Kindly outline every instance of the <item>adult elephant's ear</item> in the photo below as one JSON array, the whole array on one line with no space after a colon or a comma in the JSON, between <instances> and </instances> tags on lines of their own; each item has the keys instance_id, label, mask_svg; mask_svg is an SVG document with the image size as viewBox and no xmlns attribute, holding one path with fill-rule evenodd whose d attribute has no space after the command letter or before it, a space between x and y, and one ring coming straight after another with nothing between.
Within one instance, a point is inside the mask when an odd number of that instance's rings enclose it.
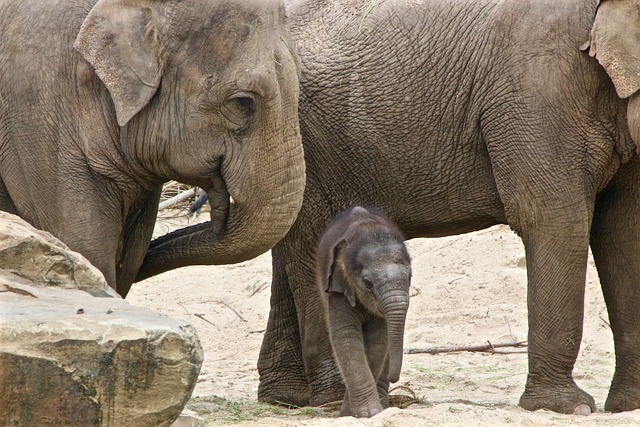
<instances>
[{"instance_id":1,"label":"adult elephant's ear","mask_svg":"<svg viewBox=\"0 0 640 427\"><path fill-rule=\"evenodd\" d=\"M590 56L595 57L605 69L615 85L617 94L622 98L627 98L640 89L640 0L601 0L598 7L589 42L582 47L586 49L588 46Z\"/></svg>"},{"instance_id":2,"label":"adult elephant's ear","mask_svg":"<svg viewBox=\"0 0 640 427\"><path fill-rule=\"evenodd\" d=\"M74 46L93 67L96 73L108 89L113 100L119 125L123 126L149 102L159 86L162 74L162 64L160 56L160 49L152 1L146 0L99 0L92 9L84 21L77 36Z\"/></svg>"}]
</instances>

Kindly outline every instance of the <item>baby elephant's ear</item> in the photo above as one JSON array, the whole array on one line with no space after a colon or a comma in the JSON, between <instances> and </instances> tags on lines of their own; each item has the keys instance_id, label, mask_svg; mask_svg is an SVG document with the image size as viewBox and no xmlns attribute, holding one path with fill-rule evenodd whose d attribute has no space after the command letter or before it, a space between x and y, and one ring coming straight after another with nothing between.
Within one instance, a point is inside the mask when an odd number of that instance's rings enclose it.
<instances>
[{"instance_id":1,"label":"baby elephant's ear","mask_svg":"<svg viewBox=\"0 0 640 427\"><path fill-rule=\"evenodd\" d=\"M356 302L354 293L344 275L344 271L337 265L337 261L340 251L343 250L345 245L347 245L347 241L342 238L332 249L326 273L327 282L325 284L325 288L326 292L331 292L342 293L348 300L352 307L355 307Z\"/></svg>"}]
</instances>

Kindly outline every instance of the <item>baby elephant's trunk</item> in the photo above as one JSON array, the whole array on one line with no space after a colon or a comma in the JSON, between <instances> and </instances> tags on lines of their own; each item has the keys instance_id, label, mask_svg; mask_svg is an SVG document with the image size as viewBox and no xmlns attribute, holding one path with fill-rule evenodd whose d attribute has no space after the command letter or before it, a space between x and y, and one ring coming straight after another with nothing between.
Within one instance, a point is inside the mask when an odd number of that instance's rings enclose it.
<instances>
[{"instance_id":1,"label":"baby elephant's trunk","mask_svg":"<svg viewBox=\"0 0 640 427\"><path fill-rule=\"evenodd\" d=\"M409 296L407 292L399 290L393 293L389 292L381 302L382 308L387 322L387 326L389 353L389 375L388 379L392 384L399 380L402 363L403 353L403 339L406 316L409 304Z\"/></svg>"}]
</instances>

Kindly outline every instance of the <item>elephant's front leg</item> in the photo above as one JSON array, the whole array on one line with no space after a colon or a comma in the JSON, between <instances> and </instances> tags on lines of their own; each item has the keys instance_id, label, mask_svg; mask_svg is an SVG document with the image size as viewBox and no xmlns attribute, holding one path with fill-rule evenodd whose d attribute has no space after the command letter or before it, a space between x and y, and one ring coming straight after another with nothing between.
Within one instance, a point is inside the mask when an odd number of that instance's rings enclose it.
<instances>
[{"instance_id":1,"label":"elephant's front leg","mask_svg":"<svg viewBox=\"0 0 640 427\"><path fill-rule=\"evenodd\" d=\"M640 240L640 196L637 188L640 181L640 163L637 158L624 165L608 188L599 195L594 216L591 245L608 311L615 344L616 366L608 397L605 404L605 410L613 412L628 411L640 408Z\"/></svg>"},{"instance_id":2,"label":"elephant's front leg","mask_svg":"<svg viewBox=\"0 0 640 427\"><path fill-rule=\"evenodd\" d=\"M523 228L521 233L525 247L528 279L528 292L527 299L529 324L528 345L529 372L525 389L519 405L528 410L548 409L561 413L583 413L596 412L594 399L575 384L572 373L581 342L584 305L584 295L588 249L589 214L587 209L573 208L571 212L573 218L556 218L537 221Z\"/></svg>"},{"instance_id":3,"label":"elephant's front leg","mask_svg":"<svg viewBox=\"0 0 640 427\"><path fill-rule=\"evenodd\" d=\"M388 395L389 385L388 374L389 370L388 361L388 344L387 323L385 318L377 318L364 325L363 331L364 337L364 341L369 367L376 381L378 395L381 403L384 408L388 407Z\"/></svg>"},{"instance_id":4,"label":"elephant's front leg","mask_svg":"<svg viewBox=\"0 0 640 427\"><path fill-rule=\"evenodd\" d=\"M368 330L363 331L363 316L357 308L353 309L343 294L332 293L328 294L328 324L333 352L345 382L346 390L341 411L341 416L370 417L384 411L379 398L376 383L370 364L373 360L378 376L382 368L386 354L386 343L381 349L376 345L372 348L365 349L365 334ZM381 350L384 354L378 355L373 354Z\"/></svg>"},{"instance_id":5,"label":"elephant's front leg","mask_svg":"<svg viewBox=\"0 0 640 427\"><path fill-rule=\"evenodd\" d=\"M143 200L140 207L136 210L132 211L125 220L123 231L123 242L116 267L117 283L117 292L124 298L128 294L143 261L148 247L152 237L154 226L156 220L158 203L160 199L162 187L158 187L155 191L149 193Z\"/></svg>"}]
</instances>

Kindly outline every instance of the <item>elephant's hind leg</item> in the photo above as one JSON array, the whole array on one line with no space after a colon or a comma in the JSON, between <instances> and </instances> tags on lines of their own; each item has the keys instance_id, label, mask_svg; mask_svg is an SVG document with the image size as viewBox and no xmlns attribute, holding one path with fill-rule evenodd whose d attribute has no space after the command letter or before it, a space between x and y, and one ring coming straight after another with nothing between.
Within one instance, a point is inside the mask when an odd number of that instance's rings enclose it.
<instances>
[{"instance_id":1,"label":"elephant's hind leg","mask_svg":"<svg viewBox=\"0 0 640 427\"><path fill-rule=\"evenodd\" d=\"M588 246L589 215L585 213L572 220L567 218L543 220L535 224L531 224L522 231L527 261L528 285L527 301L529 324L528 342L529 350L529 371L524 392L520 400L520 406L527 410L548 409L561 413L586 414L597 411L594 399L575 384L572 373L581 343Z\"/></svg>"},{"instance_id":2,"label":"elephant's hind leg","mask_svg":"<svg viewBox=\"0 0 640 427\"><path fill-rule=\"evenodd\" d=\"M615 344L616 366L608 397L604 409L613 412L628 411L640 408L640 194L637 187L640 182L640 161L636 158L631 162L623 166L607 189L600 194L597 200L592 231L591 245L608 311Z\"/></svg>"},{"instance_id":3,"label":"elephant's hind leg","mask_svg":"<svg viewBox=\"0 0 640 427\"><path fill-rule=\"evenodd\" d=\"M276 247L272 250L273 266L273 276L271 306L267 327L261 347L258 363L258 368L260 379L258 390L258 400L264 402L275 404L289 404L299 406L305 406L309 404L309 392L302 353L299 339L300 335L294 297L290 287L286 267L286 261L280 250Z\"/></svg>"},{"instance_id":4,"label":"elephant's hind leg","mask_svg":"<svg viewBox=\"0 0 640 427\"><path fill-rule=\"evenodd\" d=\"M519 233L524 243L527 265L528 351L528 376L524 392L519 401L520 406L528 410L548 409L560 413L590 413L596 411L595 400L575 384L572 374L582 339L585 285L589 243L589 235L595 195L580 191L573 183L584 181L583 177L575 174L564 162L532 163L520 162L518 179L513 178L509 169L500 169L503 163L497 161L495 173L501 177L497 181L510 226ZM520 144L518 148L525 149L531 145Z\"/></svg>"}]
</instances>

